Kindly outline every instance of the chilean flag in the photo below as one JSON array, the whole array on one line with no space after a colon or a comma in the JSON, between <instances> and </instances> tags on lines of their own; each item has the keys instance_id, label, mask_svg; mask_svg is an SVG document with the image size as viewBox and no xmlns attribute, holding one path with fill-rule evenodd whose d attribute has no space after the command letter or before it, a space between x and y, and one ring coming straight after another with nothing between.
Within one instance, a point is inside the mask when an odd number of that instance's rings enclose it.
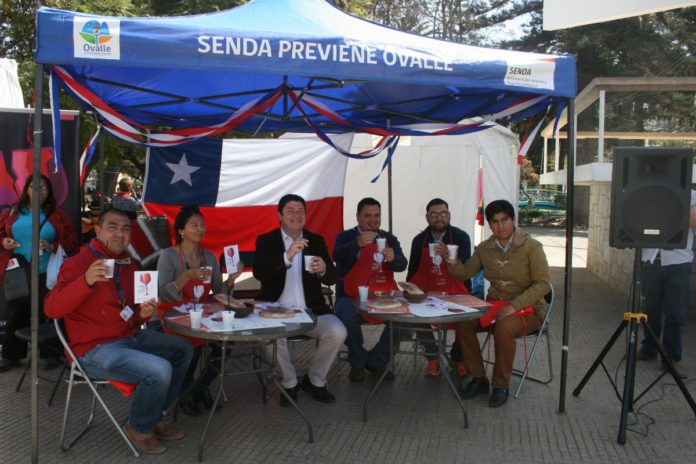
<instances>
[{"instance_id":1,"label":"chilean flag","mask_svg":"<svg viewBox=\"0 0 696 464\"><path fill-rule=\"evenodd\" d=\"M284 194L293 193L302 196L307 204L307 221L306 228L323 236L331 251L336 236L343 228L343 193L347 159L325 143L317 139L303 138L255 140L235 139L231 140L205 139L184 145L162 148L150 148L148 154L143 199L148 216L166 216L173 231L174 218L182 205L197 205L204 216L207 229L203 246L219 256L227 245L238 244L240 251L254 251L256 236L278 227L277 203ZM350 147L352 134L331 136L338 145Z\"/></svg>"}]
</instances>

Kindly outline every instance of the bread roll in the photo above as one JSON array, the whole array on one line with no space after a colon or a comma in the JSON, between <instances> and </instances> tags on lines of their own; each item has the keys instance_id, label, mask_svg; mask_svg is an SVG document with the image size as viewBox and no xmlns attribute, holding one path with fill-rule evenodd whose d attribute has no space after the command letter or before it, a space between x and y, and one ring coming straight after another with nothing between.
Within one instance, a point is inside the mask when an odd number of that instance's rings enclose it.
<instances>
[{"instance_id":1,"label":"bread roll","mask_svg":"<svg viewBox=\"0 0 696 464\"><path fill-rule=\"evenodd\" d=\"M421 295L425 293L416 285L410 282L399 282L398 284L402 289L405 292L415 295Z\"/></svg>"}]
</instances>

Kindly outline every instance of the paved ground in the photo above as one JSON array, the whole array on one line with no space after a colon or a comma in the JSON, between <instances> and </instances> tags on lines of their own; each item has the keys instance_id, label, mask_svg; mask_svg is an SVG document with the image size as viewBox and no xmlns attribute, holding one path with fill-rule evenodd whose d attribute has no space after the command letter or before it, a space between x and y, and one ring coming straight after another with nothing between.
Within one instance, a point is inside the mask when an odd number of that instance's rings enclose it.
<instances>
[{"instance_id":1,"label":"paved ground","mask_svg":"<svg viewBox=\"0 0 696 464\"><path fill-rule=\"evenodd\" d=\"M496 410L489 409L483 398L467 402L471 427L462 429L462 413L443 380L423 377L424 359L402 358L397 367L397 379L379 391L366 424L361 421L362 405L373 383L349 384L345 365L330 386L339 401L333 405L321 405L302 393L299 401L314 425L316 442L309 445L303 422L294 411L278 407L278 393L272 390L269 404L262 405L259 388L253 377L234 378L227 386L228 403L216 414L208 436L205 463L397 463L426 462L449 463L468 462L488 463L514 460L524 463L696 463L696 418L670 377L661 379L639 404L636 415L631 415L627 444L616 444L621 405L604 373L598 370L577 399L571 393L620 321L627 306L626 300L584 269L579 261L573 275L568 384L565 413L559 413L559 377L562 304L556 307L551 330L556 375L551 385L525 384L521 397ZM63 453L59 446L60 423L65 399L65 386L61 387L54 407L45 407L52 383L40 381L40 432L39 457L41 462L100 463L135 462L105 416L99 412L92 428L72 450ZM30 462L30 430L29 385L24 385L18 394L14 391L21 372L17 369L0 375L0 463ZM163 456L140 457L140 462L165 463L196 462L196 443L205 419L180 416L179 424L188 434L184 440L173 444ZM562 232L535 229L534 233L545 242L560 303L562 299ZM684 364L696 379L696 314L688 317ZM624 336L607 358L607 368L613 377L623 379ZM637 376L638 392L660 372L658 362L640 363ZM129 402L111 391L105 395L120 418L124 418ZM299 365L306 363L309 344L295 350ZM74 397L75 404L85 405L88 397L83 390ZM696 382L689 380L686 387L696 396ZM583 241L581 233L574 246L581 250ZM542 355L536 367L547 367Z\"/></svg>"}]
</instances>

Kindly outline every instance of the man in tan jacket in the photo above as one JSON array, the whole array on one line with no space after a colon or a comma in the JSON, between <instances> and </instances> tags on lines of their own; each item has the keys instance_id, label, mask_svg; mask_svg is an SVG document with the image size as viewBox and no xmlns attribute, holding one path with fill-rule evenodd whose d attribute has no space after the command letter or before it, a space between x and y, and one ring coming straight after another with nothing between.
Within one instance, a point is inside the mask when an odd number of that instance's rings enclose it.
<instances>
[{"instance_id":1,"label":"man in tan jacket","mask_svg":"<svg viewBox=\"0 0 696 464\"><path fill-rule=\"evenodd\" d=\"M550 277L548 264L541 243L515 227L515 210L507 200L496 200L486 206L485 215L493 235L478 246L473 255L467 262L446 259L450 274L461 280L467 280L483 269L484 276L491 284L486 300L498 302L495 306L500 308L496 314L493 329L493 336L495 344L495 364L492 380L493 390L489 399L489 407L499 407L506 403L508 395L508 386L512 370L517 338L540 327L546 310L544 295L550 291ZM459 392L462 399L468 399L489 392L489 383L485 375L484 365L476 332L485 330L477 320L458 323L456 330L460 350L467 368L472 378L468 385ZM438 250L445 258L447 250Z\"/></svg>"}]
</instances>

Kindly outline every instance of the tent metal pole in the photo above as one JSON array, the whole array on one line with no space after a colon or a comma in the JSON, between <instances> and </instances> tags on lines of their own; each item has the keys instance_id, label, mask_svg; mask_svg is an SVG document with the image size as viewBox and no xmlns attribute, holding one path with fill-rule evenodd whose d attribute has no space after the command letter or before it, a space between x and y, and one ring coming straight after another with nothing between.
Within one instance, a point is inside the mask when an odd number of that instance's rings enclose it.
<instances>
[{"instance_id":1,"label":"tent metal pole","mask_svg":"<svg viewBox=\"0 0 696 464\"><path fill-rule=\"evenodd\" d=\"M39 236L40 192L41 178L41 166L43 102L43 65L37 62L35 73L35 98L33 144L33 172L32 191L36 193L32 195L31 207L32 211L32 239L31 262L31 298L30 302L31 318L31 399L31 427L32 431L31 448L31 463L38 463L38 339L39 317Z\"/></svg>"},{"instance_id":2,"label":"tent metal pole","mask_svg":"<svg viewBox=\"0 0 696 464\"><path fill-rule=\"evenodd\" d=\"M393 214L392 207L393 203L392 178L392 164L391 159L387 167L388 173L387 177L388 183L388 231L393 234ZM391 129L391 118L387 118L387 129Z\"/></svg>"},{"instance_id":3,"label":"tent metal pole","mask_svg":"<svg viewBox=\"0 0 696 464\"><path fill-rule=\"evenodd\" d=\"M566 169L567 176L566 183L567 196L566 215L566 237L565 260L564 289L563 314L563 327L561 361L561 372L559 400L559 413L565 412L565 405L569 343L569 323L571 298L572 276L573 233L574 211L574 181L575 159L576 120L574 99L570 98L568 102L567 120L568 124L568 153Z\"/></svg>"},{"instance_id":4,"label":"tent metal pole","mask_svg":"<svg viewBox=\"0 0 696 464\"><path fill-rule=\"evenodd\" d=\"M106 203L105 190L105 170L104 147L104 139L103 137L98 141L99 151L99 160L100 174L99 179L100 201L100 211L103 211Z\"/></svg>"},{"instance_id":5,"label":"tent metal pole","mask_svg":"<svg viewBox=\"0 0 696 464\"><path fill-rule=\"evenodd\" d=\"M388 165L388 174L387 178L388 182L388 231L393 234L393 224L392 201L392 165L391 161Z\"/></svg>"}]
</instances>

